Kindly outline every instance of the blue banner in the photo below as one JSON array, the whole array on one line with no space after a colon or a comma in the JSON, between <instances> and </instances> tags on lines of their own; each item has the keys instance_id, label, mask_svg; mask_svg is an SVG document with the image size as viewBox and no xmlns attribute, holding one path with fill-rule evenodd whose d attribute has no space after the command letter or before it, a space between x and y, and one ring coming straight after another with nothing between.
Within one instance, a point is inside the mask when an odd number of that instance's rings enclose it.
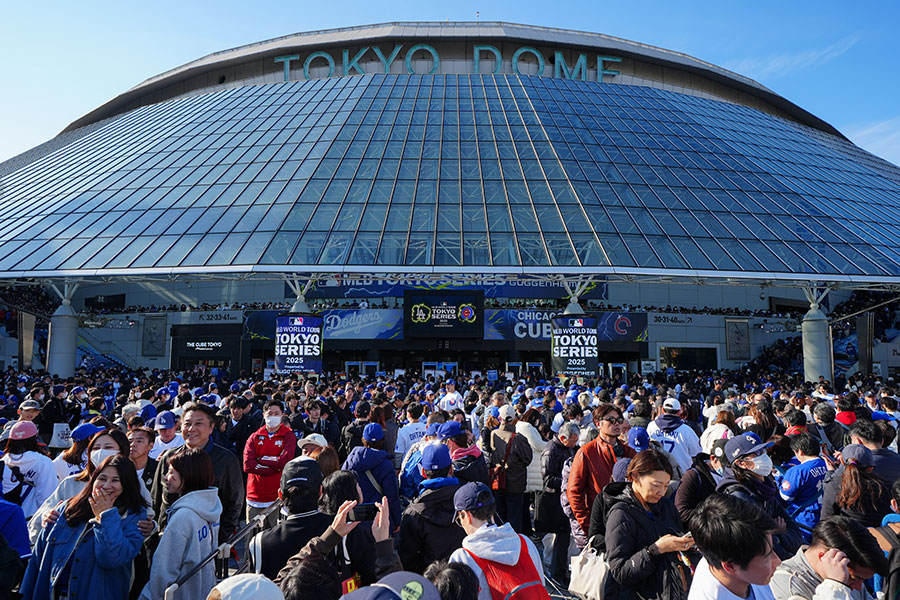
<instances>
[{"instance_id":1,"label":"blue banner","mask_svg":"<svg viewBox=\"0 0 900 600\"><path fill-rule=\"evenodd\" d=\"M329 310L323 312L325 326L324 334L325 340L336 339L376 339L383 340L403 338L403 312L399 309L362 309L358 310Z\"/></svg>"},{"instance_id":2,"label":"blue banner","mask_svg":"<svg viewBox=\"0 0 900 600\"><path fill-rule=\"evenodd\" d=\"M291 315L276 317L275 369L279 373L322 373L322 351L323 347L322 338L323 320L321 316L315 315Z\"/></svg>"},{"instance_id":3,"label":"blue banner","mask_svg":"<svg viewBox=\"0 0 900 600\"><path fill-rule=\"evenodd\" d=\"M555 311L500 309L485 309L485 340L550 340L552 331L551 318L562 314ZM647 313L601 312L591 313L596 317L599 341L640 342L647 342Z\"/></svg>"},{"instance_id":4,"label":"blue banner","mask_svg":"<svg viewBox=\"0 0 900 600\"><path fill-rule=\"evenodd\" d=\"M403 297L405 290L431 290L435 291L470 290L483 290L485 298L561 299L569 297L562 283L551 281L532 279L524 279L517 281L510 281L500 278L494 279L486 275L478 284L450 280L444 281L409 279L358 279L328 280L310 288L306 295L306 299L329 298L358 298ZM580 298L604 300L608 299L608 287L606 282L596 282ZM284 298L294 298L294 293L285 283Z\"/></svg>"}]
</instances>

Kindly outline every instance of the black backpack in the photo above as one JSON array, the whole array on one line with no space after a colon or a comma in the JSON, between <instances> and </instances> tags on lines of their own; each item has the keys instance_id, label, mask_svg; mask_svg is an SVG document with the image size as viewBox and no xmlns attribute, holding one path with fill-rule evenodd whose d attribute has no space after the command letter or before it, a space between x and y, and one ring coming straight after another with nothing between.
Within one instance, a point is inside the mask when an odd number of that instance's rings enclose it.
<instances>
[{"instance_id":1,"label":"black backpack","mask_svg":"<svg viewBox=\"0 0 900 600\"><path fill-rule=\"evenodd\" d=\"M899 537L889 525L873 528L891 544L891 548L887 555L889 566L888 573L883 577L882 588L885 600L897 600L900 596L900 535Z\"/></svg>"}]
</instances>

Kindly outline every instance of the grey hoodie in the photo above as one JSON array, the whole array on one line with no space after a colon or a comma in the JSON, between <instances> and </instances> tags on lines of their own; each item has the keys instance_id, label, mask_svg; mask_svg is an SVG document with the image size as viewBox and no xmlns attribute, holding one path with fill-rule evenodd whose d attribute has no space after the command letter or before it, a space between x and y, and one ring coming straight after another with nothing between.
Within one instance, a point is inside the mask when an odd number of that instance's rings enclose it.
<instances>
[{"instance_id":1,"label":"grey hoodie","mask_svg":"<svg viewBox=\"0 0 900 600\"><path fill-rule=\"evenodd\" d=\"M451 555L449 561L466 564L474 571L478 579L480 587L478 600L492 600L492 595L483 572L472 557L467 551L481 558L509 566L516 564L520 561L521 539L507 522L500 527L487 524L465 538L462 543L463 548L455 550ZM543 585L545 581L541 557L533 543L526 536L525 541L532 561L540 577Z\"/></svg>"},{"instance_id":2,"label":"grey hoodie","mask_svg":"<svg viewBox=\"0 0 900 600\"><path fill-rule=\"evenodd\" d=\"M149 579L140 596L140 600L158 600L164 597L165 589L214 551L217 546L219 523L222 507L217 488L213 487L192 492L178 498L167 511L167 525L154 556ZM175 592L174 598L178 600L192 600L205 598L216 584L215 565L211 562Z\"/></svg>"}]
</instances>

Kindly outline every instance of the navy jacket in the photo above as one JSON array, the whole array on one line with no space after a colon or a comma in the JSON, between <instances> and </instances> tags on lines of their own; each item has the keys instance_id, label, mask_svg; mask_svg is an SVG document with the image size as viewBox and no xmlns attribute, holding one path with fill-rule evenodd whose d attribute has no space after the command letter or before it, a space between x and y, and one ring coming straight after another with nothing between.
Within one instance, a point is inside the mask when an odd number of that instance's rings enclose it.
<instances>
[{"instance_id":1,"label":"navy jacket","mask_svg":"<svg viewBox=\"0 0 900 600\"><path fill-rule=\"evenodd\" d=\"M391 527L392 531L399 525L401 516L398 483L391 455L384 451L359 446L352 449L341 469L354 471L357 475L359 484L363 494L364 503L381 502L382 494L378 492L365 472L371 472L387 498L390 506Z\"/></svg>"}]
</instances>

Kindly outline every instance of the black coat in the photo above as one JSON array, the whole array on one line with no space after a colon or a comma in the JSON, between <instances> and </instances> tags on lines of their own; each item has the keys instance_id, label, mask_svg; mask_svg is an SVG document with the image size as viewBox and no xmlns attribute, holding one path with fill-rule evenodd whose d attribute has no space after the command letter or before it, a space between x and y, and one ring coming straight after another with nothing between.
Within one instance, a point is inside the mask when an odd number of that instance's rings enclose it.
<instances>
[{"instance_id":1,"label":"black coat","mask_svg":"<svg viewBox=\"0 0 900 600\"><path fill-rule=\"evenodd\" d=\"M489 485L489 472L485 456L486 455L482 454L479 456L466 455L452 462L453 468L453 476L457 478L461 484L472 482L480 482Z\"/></svg>"},{"instance_id":2,"label":"black coat","mask_svg":"<svg viewBox=\"0 0 900 600\"><path fill-rule=\"evenodd\" d=\"M265 530L256 536L252 543L255 551L258 544L260 556L260 565L257 565L255 552L249 552L254 567L259 566L261 573L270 579L274 580L278 573L287 563L290 558L299 551L314 537L322 535L332 522L332 517L316 511L310 514L298 515L292 515L271 529Z\"/></svg>"},{"instance_id":3,"label":"black coat","mask_svg":"<svg viewBox=\"0 0 900 600\"><path fill-rule=\"evenodd\" d=\"M684 472L679 486L675 494L674 502L680 517L685 525L689 526L691 517L700 503L716 491L717 483L707 463L709 455L701 453L694 458L692 467Z\"/></svg>"},{"instance_id":4,"label":"black coat","mask_svg":"<svg viewBox=\"0 0 900 600\"><path fill-rule=\"evenodd\" d=\"M454 522L456 513L452 497L461 484L453 478L446 478L440 482L446 484L439 487L424 490L407 508L402 515L398 537L398 551L404 570L420 574L435 560L448 559L453 551L462 547L462 540L466 535L465 531Z\"/></svg>"},{"instance_id":5,"label":"black coat","mask_svg":"<svg viewBox=\"0 0 900 600\"><path fill-rule=\"evenodd\" d=\"M766 497L751 485L737 481L733 476L733 472L729 470L717 487L717 493L731 495L746 501L757 506L774 519L782 518L786 526L784 531L772 534L773 548L782 561L794 556L803 542L802 534L794 521L790 516L779 497L777 487L773 495Z\"/></svg>"},{"instance_id":6,"label":"black coat","mask_svg":"<svg viewBox=\"0 0 900 600\"><path fill-rule=\"evenodd\" d=\"M225 436L229 444L229 449L237 456L239 460L242 460L247 440L261 427L261 421L256 418L253 413L247 413L234 425L229 417L226 426Z\"/></svg>"},{"instance_id":7,"label":"black coat","mask_svg":"<svg viewBox=\"0 0 900 600\"><path fill-rule=\"evenodd\" d=\"M340 447L338 449L339 457L342 463L346 460L352 450L357 447L362 445L362 436L364 428L369 422L363 419L356 419L351 423L344 427L341 433Z\"/></svg>"},{"instance_id":8,"label":"black coat","mask_svg":"<svg viewBox=\"0 0 900 600\"><path fill-rule=\"evenodd\" d=\"M558 437L554 437L545 447L542 452L541 461L543 484L543 492L551 492L560 493L562 484L562 471L565 461L574 456L580 447L568 448L560 441Z\"/></svg>"},{"instance_id":9,"label":"black coat","mask_svg":"<svg viewBox=\"0 0 900 600\"><path fill-rule=\"evenodd\" d=\"M148 458L147 463L140 477L148 491L151 490L153 481L157 468L158 464L157 460Z\"/></svg>"},{"instance_id":10,"label":"black coat","mask_svg":"<svg viewBox=\"0 0 900 600\"><path fill-rule=\"evenodd\" d=\"M629 483L608 484L601 495L611 497L614 491L618 500L609 508L605 526L607 558L613 585L619 584L619 599L639 598L646 600L682 600L687 597L687 591L683 590L678 573L679 568L684 574L686 584L690 585L690 572L683 567L679 567L674 553L660 554L651 551L650 547L662 536L668 534L678 535L685 532L673 502L665 497L647 511L634 496Z\"/></svg>"}]
</instances>

